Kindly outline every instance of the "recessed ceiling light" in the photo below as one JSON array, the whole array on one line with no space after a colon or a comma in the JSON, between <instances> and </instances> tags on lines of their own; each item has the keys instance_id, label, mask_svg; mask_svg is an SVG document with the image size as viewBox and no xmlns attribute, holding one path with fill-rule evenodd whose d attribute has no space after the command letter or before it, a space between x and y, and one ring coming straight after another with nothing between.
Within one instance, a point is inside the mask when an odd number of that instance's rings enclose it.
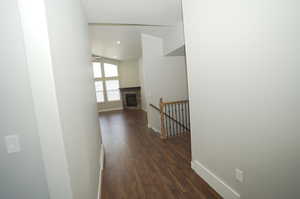
<instances>
[{"instance_id":1,"label":"recessed ceiling light","mask_svg":"<svg viewBox=\"0 0 300 199\"><path fill-rule=\"evenodd\" d=\"M119 45L121 44L121 41L119 41L115 42Z\"/></svg>"}]
</instances>

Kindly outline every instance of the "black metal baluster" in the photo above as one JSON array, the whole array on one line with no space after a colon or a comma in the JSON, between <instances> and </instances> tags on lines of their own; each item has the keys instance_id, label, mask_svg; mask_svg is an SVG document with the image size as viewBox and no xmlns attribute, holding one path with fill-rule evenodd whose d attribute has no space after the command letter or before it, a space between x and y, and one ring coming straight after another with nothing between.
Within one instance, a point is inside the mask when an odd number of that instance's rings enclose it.
<instances>
[{"instance_id":1,"label":"black metal baluster","mask_svg":"<svg viewBox=\"0 0 300 199\"><path fill-rule=\"evenodd\" d=\"M170 111L169 115L170 119L170 127L171 131L170 132L170 136L172 136L173 132L173 124L171 116L172 112L172 108L170 103L169 105Z\"/></svg>"},{"instance_id":2,"label":"black metal baluster","mask_svg":"<svg viewBox=\"0 0 300 199\"><path fill-rule=\"evenodd\" d=\"M177 104L178 114L178 120L179 124L178 122L179 130L178 136L179 135L181 135L181 130L182 126L181 128L180 114L180 110L181 112L180 108L180 104Z\"/></svg>"},{"instance_id":3,"label":"black metal baluster","mask_svg":"<svg viewBox=\"0 0 300 199\"><path fill-rule=\"evenodd\" d=\"M186 107L185 109L186 103L184 103L183 106L183 115L184 119L183 117L184 129L184 134L186 131L186 111L185 113Z\"/></svg>"},{"instance_id":4,"label":"black metal baluster","mask_svg":"<svg viewBox=\"0 0 300 199\"><path fill-rule=\"evenodd\" d=\"M185 114L184 109L185 103L183 103L182 106L182 115L183 119L182 117L183 125L183 135L185 131Z\"/></svg>"},{"instance_id":5,"label":"black metal baluster","mask_svg":"<svg viewBox=\"0 0 300 199\"><path fill-rule=\"evenodd\" d=\"M181 125L180 126L180 135L182 135L183 131L182 124L183 126L182 117L182 104L179 104L179 109L180 113L179 116L179 120Z\"/></svg>"},{"instance_id":6,"label":"black metal baluster","mask_svg":"<svg viewBox=\"0 0 300 199\"><path fill-rule=\"evenodd\" d=\"M176 136L176 131L177 133L176 126L176 106L175 108L174 104L172 104L172 111L173 109L172 116L173 120L174 128L173 136Z\"/></svg>"},{"instance_id":7,"label":"black metal baluster","mask_svg":"<svg viewBox=\"0 0 300 199\"><path fill-rule=\"evenodd\" d=\"M168 132L167 134L167 119L165 115L166 110L166 106L163 106L163 111L164 125L164 130L167 137Z\"/></svg>"},{"instance_id":8,"label":"black metal baluster","mask_svg":"<svg viewBox=\"0 0 300 199\"><path fill-rule=\"evenodd\" d=\"M187 127L186 125L188 131L189 127L189 110L188 101L186 104L186 117L187 115L186 119L187 125L186 123Z\"/></svg>"},{"instance_id":9,"label":"black metal baluster","mask_svg":"<svg viewBox=\"0 0 300 199\"><path fill-rule=\"evenodd\" d=\"M168 103L167 107L168 105L168 114L169 128L169 135L170 137L172 133L172 129L171 122L169 115L170 117L170 107Z\"/></svg>"},{"instance_id":10,"label":"black metal baluster","mask_svg":"<svg viewBox=\"0 0 300 199\"><path fill-rule=\"evenodd\" d=\"M169 132L168 120L167 113L167 104L165 107L165 112L166 126L166 130L167 128L166 134L168 138Z\"/></svg>"},{"instance_id":11,"label":"black metal baluster","mask_svg":"<svg viewBox=\"0 0 300 199\"><path fill-rule=\"evenodd\" d=\"M180 112L179 104L176 104L177 115L176 116L177 120L176 118L177 122L178 129L177 136L180 135L180 129L181 125L180 127L180 122L179 118Z\"/></svg>"},{"instance_id":12,"label":"black metal baluster","mask_svg":"<svg viewBox=\"0 0 300 199\"><path fill-rule=\"evenodd\" d=\"M172 119L172 125L173 127L172 136L176 135L175 134L175 128L174 115L174 106L175 105L171 104L172 116L171 115Z\"/></svg>"},{"instance_id":13,"label":"black metal baluster","mask_svg":"<svg viewBox=\"0 0 300 199\"><path fill-rule=\"evenodd\" d=\"M171 108L172 112L172 123L173 129L172 136L174 136L175 132L175 128L174 115L174 104L171 104L172 110Z\"/></svg>"},{"instance_id":14,"label":"black metal baluster","mask_svg":"<svg viewBox=\"0 0 300 199\"><path fill-rule=\"evenodd\" d=\"M185 110L184 106L185 108L185 104L186 103L182 104L182 108L183 122L183 134L184 134L186 130L185 127L186 126L185 121Z\"/></svg>"},{"instance_id":15,"label":"black metal baluster","mask_svg":"<svg viewBox=\"0 0 300 199\"><path fill-rule=\"evenodd\" d=\"M183 130L186 130L187 126L187 117L186 110L187 112L186 106L187 108L186 103L184 103L184 125L185 129Z\"/></svg>"},{"instance_id":16,"label":"black metal baluster","mask_svg":"<svg viewBox=\"0 0 300 199\"><path fill-rule=\"evenodd\" d=\"M181 122L181 113L179 112L181 112L180 108L180 104L178 104L178 114L179 128L179 134L180 136L182 132L181 129L182 129Z\"/></svg>"},{"instance_id":17,"label":"black metal baluster","mask_svg":"<svg viewBox=\"0 0 300 199\"><path fill-rule=\"evenodd\" d=\"M189 103L187 104L188 106L188 127L190 130L190 114Z\"/></svg>"},{"instance_id":18,"label":"black metal baluster","mask_svg":"<svg viewBox=\"0 0 300 199\"><path fill-rule=\"evenodd\" d=\"M177 104L174 104L175 108L175 112L176 124L175 122L176 127L176 131L175 136L179 135L178 134L178 122L177 124L178 118L177 119L178 114L177 116L178 113L177 108Z\"/></svg>"}]
</instances>

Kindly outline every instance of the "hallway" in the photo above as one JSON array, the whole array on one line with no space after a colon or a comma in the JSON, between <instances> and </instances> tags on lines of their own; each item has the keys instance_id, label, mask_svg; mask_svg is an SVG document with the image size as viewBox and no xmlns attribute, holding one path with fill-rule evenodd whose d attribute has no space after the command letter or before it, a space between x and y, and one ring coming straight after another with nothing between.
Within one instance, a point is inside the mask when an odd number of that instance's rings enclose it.
<instances>
[{"instance_id":1,"label":"hallway","mask_svg":"<svg viewBox=\"0 0 300 199\"><path fill-rule=\"evenodd\" d=\"M100 113L100 120L104 146L105 148L105 164L103 174L102 195L102 199L203 199L217 199L221 198L200 178L194 173L190 167L190 137L183 137L173 138L166 141L162 141L157 134L147 128L147 121L145 112L138 110L128 110L124 111L119 111Z\"/></svg>"}]
</instances>

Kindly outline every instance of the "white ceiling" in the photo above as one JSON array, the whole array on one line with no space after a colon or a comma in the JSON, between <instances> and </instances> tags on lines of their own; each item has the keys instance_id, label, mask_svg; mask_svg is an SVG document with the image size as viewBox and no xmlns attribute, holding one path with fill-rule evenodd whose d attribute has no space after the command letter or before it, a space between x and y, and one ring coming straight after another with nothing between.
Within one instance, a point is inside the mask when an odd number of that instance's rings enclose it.
<instances>
[{"instance_id":1,"label":"white ceiling","mask_svg":"<svg viewBox=\"0 0 300 199\"><path fill-rule=\"evenodd\" d=\"M164 36L168 31L170 27L154 27L132 26L107 26L89 25L89 32L91 40L92 49L92 53L101 56L108 58L121 60L136 59L140 57L142 53L141 46L141 33L145 33L160 37L164 37ZM117 41L120 41L121 43L117 45Z\"/></svg>"},{"instance_id":2,"label":"white ceiling","mask_svg":"<svg viewBox=\"0 0 300 199\"><path fill-rule=\"evenodd\" d=\"M127 24L136 24L159 25L175 25L182 18L181 5L181 0L83 0L87 11L88 21L90 23L104 23Z\"/></svg>"},{"instance_id":3,"label":"white ceiling","mask_svg":"<svg viewBox=\"0 0 300 199\"><path fill-rule=\"evenodd\" d=\"M156 36L163 37L169 29L169 26L176 25L182 18L181 0L83 0L86 10L88 18L90 35L92 47L92 53L101 56L114 59L122 60L135 59L141 57L141 44L140 33L146 33ZM121 41L120 46L115 42ZM115 24L113 25L106 25L108 24ZM128 25L130 24L136 24L134 25ZM149 25L155 25L153 26L147 26Z\"/></svg>"}]
</instances>

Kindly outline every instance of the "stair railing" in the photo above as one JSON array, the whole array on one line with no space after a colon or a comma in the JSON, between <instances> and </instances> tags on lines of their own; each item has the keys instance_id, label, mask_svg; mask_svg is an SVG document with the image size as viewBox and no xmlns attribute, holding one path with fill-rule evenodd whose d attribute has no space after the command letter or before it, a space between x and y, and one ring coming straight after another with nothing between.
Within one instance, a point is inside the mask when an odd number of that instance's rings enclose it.
<instances>
[{"instance_id":1,"label":"stair railing","mask_svg":"<svg viewBox=\"0 0 300 199\"><path fill-rule=\"evenodd\" d=\"M161 139L165 139L176 136L181 136L190 133L190 120L189 105L189 101L187 100L178 101L164 102L162 97L161 99L160 97L159 108L155 106L152 104L149 105L154 108L160 112L161 128Z\"/></svg>"}]
</instances>

